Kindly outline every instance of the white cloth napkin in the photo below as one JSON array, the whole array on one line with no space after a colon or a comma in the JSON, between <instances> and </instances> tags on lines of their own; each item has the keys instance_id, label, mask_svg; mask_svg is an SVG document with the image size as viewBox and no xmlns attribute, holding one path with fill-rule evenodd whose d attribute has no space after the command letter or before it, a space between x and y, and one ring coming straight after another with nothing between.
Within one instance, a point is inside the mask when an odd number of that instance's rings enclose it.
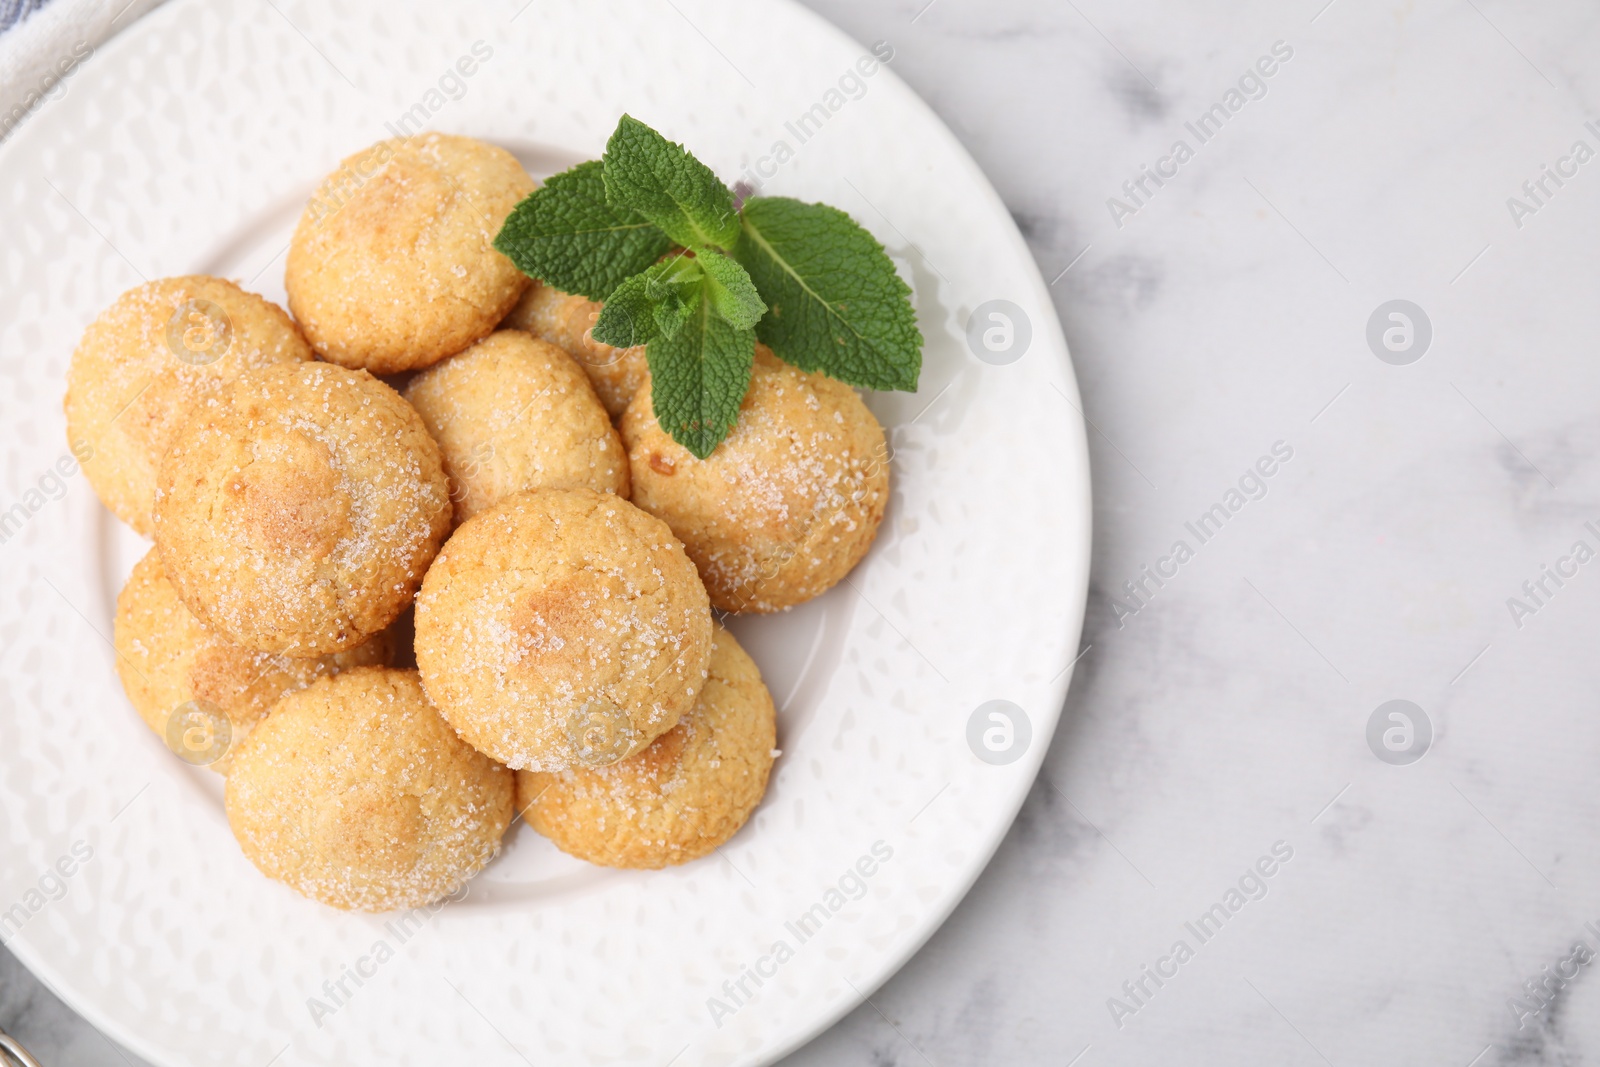
<instances>
[{"instance_id":1,"label":"white cloth napkin","mask_svg":"<svg viewBox=\"0 0 1600 1067\"><path fill-rule=\"evenodd\" d=\"M73 75L97 47L165 0L49 0L0 34L0 141L71 88Z\"/></svg>"}]
</instances>

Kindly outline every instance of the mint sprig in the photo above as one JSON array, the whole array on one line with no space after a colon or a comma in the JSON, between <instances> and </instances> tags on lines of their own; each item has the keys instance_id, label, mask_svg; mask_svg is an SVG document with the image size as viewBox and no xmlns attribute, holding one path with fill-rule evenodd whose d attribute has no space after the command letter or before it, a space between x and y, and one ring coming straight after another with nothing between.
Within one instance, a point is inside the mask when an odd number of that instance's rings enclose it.
<instances>
[{"instance_id":1,"label":"mint sprig","mask_svg":"<svg viewBox=\"0 0 1600 1067\"><path fill-rule=\"evenodd\" d=\"M624 114L602 157L559 174L517 206L494 242L522 271L555 287L605 303L592 331L596 341L620 347L647 346L655 419L673 438L699 458L707 458L734 426L749 383L757 337L788 363L865 388L915 390L920 371L922 339L906 286L884 249L869 233L836 208L784 198L754 198L737 210L731 192L691 152Z\"/></svg>"},{"instance_id":2,"label":"mint sprig","mask_svg":"<svg viewBox=\"0 0 1600 1067\"><path fill-rule=\"evenodd\" d=\"M620 348L646 344L660 336L673 337L701 298L708 302L712 311L738 330L752 329L766 309L749 277L738 263L723 254L703 249L696 253L685 252L656 264L618 286L602 309L593 329L594 339Z\"/></svg>"}]
</instances>

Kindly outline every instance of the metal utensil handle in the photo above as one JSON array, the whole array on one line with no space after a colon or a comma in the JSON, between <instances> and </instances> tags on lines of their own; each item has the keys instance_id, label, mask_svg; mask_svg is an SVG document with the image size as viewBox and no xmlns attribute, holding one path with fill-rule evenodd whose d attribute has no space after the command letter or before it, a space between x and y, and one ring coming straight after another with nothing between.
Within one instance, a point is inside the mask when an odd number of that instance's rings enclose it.
<instances>
[{"instance_id":1,"label":"metal utensil handle","mask_svg":"<svg viewBox=\"0 0 1600 1067\"><path fill-rule=\"evenodd\" d=\"M0 1058L6 1065L18 1064L22 1067L41 1067L38 1061L14 1039L0 1030Z\"/></svg>"}]
</instances>

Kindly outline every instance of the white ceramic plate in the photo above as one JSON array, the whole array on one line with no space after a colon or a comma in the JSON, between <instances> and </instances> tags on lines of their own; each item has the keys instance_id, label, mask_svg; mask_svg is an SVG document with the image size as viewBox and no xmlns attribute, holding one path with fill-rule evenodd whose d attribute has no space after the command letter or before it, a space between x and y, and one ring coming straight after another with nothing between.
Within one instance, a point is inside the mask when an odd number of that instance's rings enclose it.
<instances>
[{"instance_id":1,"label":"white ceramic plate","mask_svg":"<svg viewBox=\"0 0 1600 1067\"><path fill-rule=\"evenodd\" d=\"M953 137L887 67L859 76L865 49L790 4L501 2L193 2L172 3L101 50L0 152L0 690L0 936L67 1001L135 1052L164 1067L461 1063L758 1064L778 1058L858 1004L928 937L973 882L1010 824L1047 746L1071 672L1085 596L1090 529L1088 469L1073 372L1045 288L1002 203ZM116 590L144 546L103 511L82 476L52 473L67 452L60 402L69 355L86 323L141 276L218 272L281 301L282 248L315 180L406 115L511 147L540 176L595 155L624 110L685 142L729 181L753 167L773 173L764 191L840 205L880 236L910 279L927 345L920 393L868 397L893 440L893 500L878 543L847 584L787 615L734 624L779 702L781 756L762 808L721 854L673 871L619 873L570 860L523 826L465 899L433 914L371 917L327 910L256 874L230 838L215 776L178 762L121 697L108 642ZM974 358L965 331L974 309L996 298L1017 304L1032 328L1022 357L1003 365ZM1032 731L1008 764L982 761L968 743L973 711L995 699L1023 708ZM793 157L763 163L781 140Z\"/></svg>"}]
</instances>

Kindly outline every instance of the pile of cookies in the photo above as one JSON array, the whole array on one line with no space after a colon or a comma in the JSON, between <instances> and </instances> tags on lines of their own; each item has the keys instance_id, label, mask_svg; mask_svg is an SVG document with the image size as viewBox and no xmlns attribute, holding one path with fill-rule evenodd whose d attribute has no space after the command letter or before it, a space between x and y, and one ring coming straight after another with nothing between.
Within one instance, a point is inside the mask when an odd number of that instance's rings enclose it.
<instances>
[{"instance_id":1,"label":"pile of cookies","mask_svg":"<svg viewBox=\"0 0 1600 1067\"><path fill-rule=\"evenodd\" d=\"M106 507L154 543L118 598L114 638L118 670L132 706L181 759L226 773L226 815L244 854L265 874L332 906L377 911L418 906L453 893L493 858L516 813L571 855L609 866L657 868L706 856L741 828L761 799L776 752L775 709L757 668L712 612L774 612L812 598L842 579L871 546L888 500L884 432L852 389L757 352L753 383L732 434L707 460L696 459L655 424L644 349L611 349L591 337L599 305L526 279L491 244L503 220L535 185L509 152L468 138L431 134L378 144L346 160L319 186L297 228L286 261L288 312L224 279L194 276L157 280L126 293L89 325L70 365L66 408L69 438L93 446L84 469Z\"/></svg>"}]
</instances>

